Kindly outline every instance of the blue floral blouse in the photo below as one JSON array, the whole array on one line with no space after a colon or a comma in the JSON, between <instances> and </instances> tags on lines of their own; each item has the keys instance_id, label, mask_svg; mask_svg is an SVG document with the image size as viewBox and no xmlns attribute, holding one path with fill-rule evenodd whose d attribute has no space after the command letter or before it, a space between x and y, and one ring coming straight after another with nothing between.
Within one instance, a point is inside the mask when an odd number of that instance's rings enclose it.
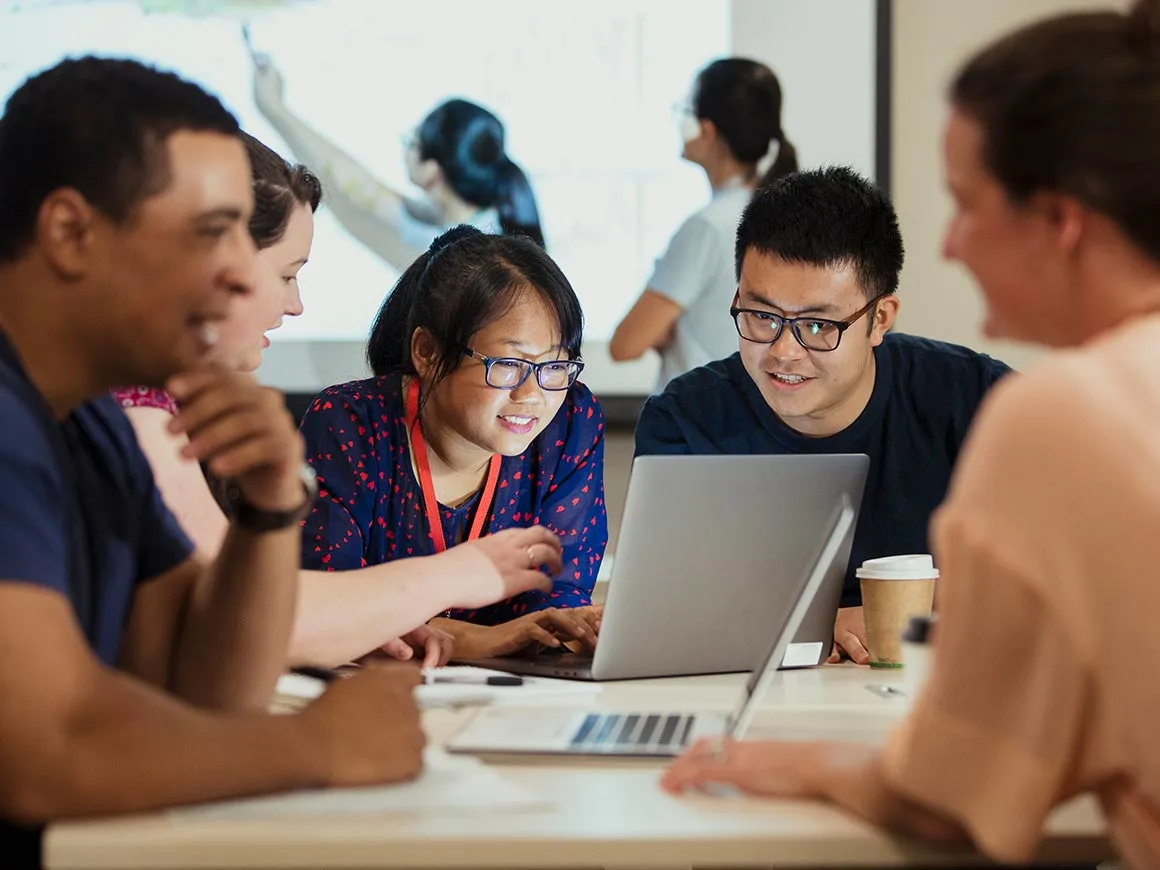
<instances>
[{"instance_id":1,"label":"blue floral blouse","mask_svg":"<svg viewBox=\"0 0 1160 870\"><path fill-rule=\"evenodd\" d=\"M318 475L321 494L302 526L302 566L308 569L342 571L436 552L424 510L422 492L410 460L402 379L398 373L329 387L314 400L301 422L308 460ZM495 497L484 533L542 523L562 539L564 570L548 593L533 591L479 610L453 611L450 616L482 624L498 624L544 608L588 605L608 539L603 486L604 420L599 404L585 385L578 383L570 389L561 409L523 455L503 458ZM455 509L440 505L445 541L457 541L466 536L478 502L479 495Z\"/></svg>"}]
</instances>

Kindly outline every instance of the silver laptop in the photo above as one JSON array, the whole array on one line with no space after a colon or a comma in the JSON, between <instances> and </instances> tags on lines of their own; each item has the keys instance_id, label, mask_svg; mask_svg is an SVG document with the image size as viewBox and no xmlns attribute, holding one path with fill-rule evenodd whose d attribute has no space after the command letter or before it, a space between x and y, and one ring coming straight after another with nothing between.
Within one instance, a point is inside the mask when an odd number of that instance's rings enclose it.
<instances>
[{"instance_id":1,"label":"silver laptop","mask_svg":"<svg viewBox=\"0 0 1160 870\"><path fill-rule=\"evenodd\" d=\"M760 702L794 638L801 629L841 552L850 546L856 513L845 496L830 524L822 547L812 562L812 570L792 584L793 603L778 625L772 627L776 639L748 680L739 707L733 714L658 712L588 712L583 710L500 707L482 709L447 743L447 751L472 754L556 754L634 757L651 756L674 756L699 737L726 734L737 740L745 737Z\"/></svg>"},{"instance_id":2,"label":"silver laptop","mask_svg":"<svg viewBox=\"0 0 1160 870\"><path fill-rule=\"evenodd\" d=\"M811 566L819 530L825 528L834 506L842 497L859 506L870 459L863 454L849 455L643 456L635 459L599 639L594 656L547 650L533 657L516 656L466 661L473 665L515 673L561 678L603 680L749 671L761 657L773 627L781 624L796 600L795 585ZM824 661L831 651L834 623L853 539L836 554L813 605L789 647L784 666L814 666Z\"/></svg>"}]
</instances>

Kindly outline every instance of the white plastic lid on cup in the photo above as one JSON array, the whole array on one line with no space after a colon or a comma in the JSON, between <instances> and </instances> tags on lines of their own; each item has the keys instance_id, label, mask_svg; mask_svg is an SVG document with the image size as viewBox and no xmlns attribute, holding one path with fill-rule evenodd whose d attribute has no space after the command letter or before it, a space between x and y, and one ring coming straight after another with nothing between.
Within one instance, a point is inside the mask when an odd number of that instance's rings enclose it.
<instances>
[{"instance_id":1,"label":"white plastic lid on cup","mask_svg":"<svg viewBox=\"0 0 1160 870\"><path fill-rule=\"evenodd\" d=\"M930 554L911 554L878 558L865 561L855 572L855 576L860 579L884 580L935 579L940 576L938 569L934 567L933 558Z\"/></svg>"}]
</instances>

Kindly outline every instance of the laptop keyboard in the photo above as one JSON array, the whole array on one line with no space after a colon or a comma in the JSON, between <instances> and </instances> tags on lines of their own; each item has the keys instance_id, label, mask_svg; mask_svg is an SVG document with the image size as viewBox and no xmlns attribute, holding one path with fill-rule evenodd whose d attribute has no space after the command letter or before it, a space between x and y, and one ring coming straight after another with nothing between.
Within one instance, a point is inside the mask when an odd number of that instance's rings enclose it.
<instances>
[{"instance_id":1,"label":"laptop keyboard","mask_svg":"<svg viewBox=\"0 0 1160 870\"><path fill-rule=\"evenodd\" d=\"M654 752L667 751L674 754L686 744L693 725L694 715L662 714L631 714L609 713L605 714L588 714L571 742L571 748L611 752Z\"/></svg>"}]
</instances>

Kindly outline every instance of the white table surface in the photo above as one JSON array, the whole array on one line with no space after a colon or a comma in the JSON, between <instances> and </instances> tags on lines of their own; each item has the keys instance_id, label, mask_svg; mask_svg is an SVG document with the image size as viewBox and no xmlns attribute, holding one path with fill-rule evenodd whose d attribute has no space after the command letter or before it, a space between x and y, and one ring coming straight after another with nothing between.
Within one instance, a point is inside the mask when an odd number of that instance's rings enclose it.
<instances>
[{"instance_id":1,"label":"white table surface","mask_svg":"<svg viewBox=\"0 0 1160 870\"><path fill-rule=\"evenodd\" d=\"M162 814L54 825L46 839L46 863L49 868L515 868L805 867L928 866L973 863L970 854L949 854L887 836L827 806L804 802L708 797L670 797L657 787L664 762L582 759L494 763L503 777L546 798L543 807L487 811L396 813L356 817L330 815L264 820L202 820ZM878 742L906 709L905 699L881 697L865 688L870 683L897 683L899 675L847 665L781 673L765 699L750 736L779 736L788 739L835 738ZM543 698L530 704L635 710L730 711L742 692L742 674L608 683L599 694ZM1111 857L1097 805L1086 797L1068 805L1052 816L1041 854L1043 860L1094 863ZM472 711L432 710L424 718L433 744L444 742Z\"/></svg>"}]
</instances>

